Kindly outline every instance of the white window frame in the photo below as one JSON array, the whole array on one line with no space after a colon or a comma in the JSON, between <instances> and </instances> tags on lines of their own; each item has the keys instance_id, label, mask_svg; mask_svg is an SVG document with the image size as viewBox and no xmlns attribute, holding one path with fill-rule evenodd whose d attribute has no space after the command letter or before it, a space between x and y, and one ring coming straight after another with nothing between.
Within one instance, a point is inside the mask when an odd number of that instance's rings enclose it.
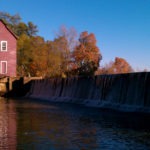
<instances>
[{"instance_id":1,"label":"white window frame","mask_svg":"<svg viewBox=\"0 0 150 150\"><path fill-rule=\"evenodd\" d=\"M6 52L7 50L7 41L1 41L1 51ZM4 42L6 45L6 47L3 51L3 46Z\"/></svg>"},{"instance_id":2,"label":"white window frame","mask_svg":"<svg viewBox=\"0 0 150 150\"><path fill-rule=\"evenodd\" d=\"M0 73L2 74L7 74L7 61L1 61L0 66ZM6 72L4 73L2 71L2 63L6 63Z\"/></svg>"}]
</instances>

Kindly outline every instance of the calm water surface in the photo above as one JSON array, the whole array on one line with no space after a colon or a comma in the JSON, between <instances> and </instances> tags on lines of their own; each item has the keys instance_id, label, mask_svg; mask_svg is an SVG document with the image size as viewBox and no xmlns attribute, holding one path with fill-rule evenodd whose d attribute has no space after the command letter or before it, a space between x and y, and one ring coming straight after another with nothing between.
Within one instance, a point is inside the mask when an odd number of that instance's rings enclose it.
<instances>
[{"instance_id":1,"label":"calm water surface","mask_svg":"<svg viewBox=\"0 0 150 150\"><path fill-rule=\"evenodd\" d=\"M80 106L68 104L56 104L52 103L21 99L16 100L14 99L7 100L0 97L0 150L31 150L96 150L146 150L150 149L150 117L145 115L144 116L127 114L121 113L117 113L112 111L104 110L100 110L91 108L87 108Z\"/></svg>"}]
</instances>

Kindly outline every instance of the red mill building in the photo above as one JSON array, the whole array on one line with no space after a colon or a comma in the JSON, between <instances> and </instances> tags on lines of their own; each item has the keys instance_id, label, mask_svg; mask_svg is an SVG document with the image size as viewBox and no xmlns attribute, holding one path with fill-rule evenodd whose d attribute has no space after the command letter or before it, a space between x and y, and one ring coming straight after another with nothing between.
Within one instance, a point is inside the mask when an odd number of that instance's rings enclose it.
<instances>
[{"instance_id":1,"label":"red mill building","mask_svg":"<svg viewBox=\"0 0 150 150\"><path fill-rule=\"evenodd\" d=\"M15 77L16 75L16 68L17 64L16 55L17 51L16 53L17 42L17 38L13 33L6 25L1 19L0 22L0 76L8 76L13 77L11 76Z\"/></svg>"}]
</instances>

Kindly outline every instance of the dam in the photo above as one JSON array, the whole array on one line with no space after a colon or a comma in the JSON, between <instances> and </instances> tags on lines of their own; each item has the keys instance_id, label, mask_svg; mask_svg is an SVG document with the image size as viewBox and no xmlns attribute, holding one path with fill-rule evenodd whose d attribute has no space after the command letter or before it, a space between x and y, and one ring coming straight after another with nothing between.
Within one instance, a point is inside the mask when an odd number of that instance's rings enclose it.
<instances>
[{"instance_id":1,"label":"dam","mask_svg":"<svg viewBox=\"0 0 150 150\"><path fill-rule=\"evenodd\" d=\"M121 111L138 112L146 112L150 113L150 72L143 72L139 73L120 74L112 75L102 75L90 77L83 77L61 78L52 78L37 80L32 80L31 85L26 97L35 98L44 100L56 102L63 102L79 104L91 107L108 108Z\"/></svg>"}]
</instances>

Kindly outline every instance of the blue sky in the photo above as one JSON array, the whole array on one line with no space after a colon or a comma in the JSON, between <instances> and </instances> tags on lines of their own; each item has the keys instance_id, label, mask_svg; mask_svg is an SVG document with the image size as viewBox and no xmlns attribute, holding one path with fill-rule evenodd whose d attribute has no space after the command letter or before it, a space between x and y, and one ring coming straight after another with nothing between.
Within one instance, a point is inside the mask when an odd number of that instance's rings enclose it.
<instances>
[{"instance_id":1,"label":"blue sky","mask_svg":"<svg viewBox=\"0 0 150 150\"><path fill-rule=\"evenodd\" d=\"M146 68L150 71L150 0L29 0L0 0L0 11L7 12L13 15L14 14L19 13L25 23L26 22L31 21L38 26L39 31L38 35L42 36L47 40L53 40L56 32L62 24L69 28L74 27L80 35L81 31L86 31L94 33L96 37L98 47L99 47L103 57L101 64L103 65L114 59L116 56L121 57L127 60L134 69L142 70Z\"/></svg>"}]
</instances>

